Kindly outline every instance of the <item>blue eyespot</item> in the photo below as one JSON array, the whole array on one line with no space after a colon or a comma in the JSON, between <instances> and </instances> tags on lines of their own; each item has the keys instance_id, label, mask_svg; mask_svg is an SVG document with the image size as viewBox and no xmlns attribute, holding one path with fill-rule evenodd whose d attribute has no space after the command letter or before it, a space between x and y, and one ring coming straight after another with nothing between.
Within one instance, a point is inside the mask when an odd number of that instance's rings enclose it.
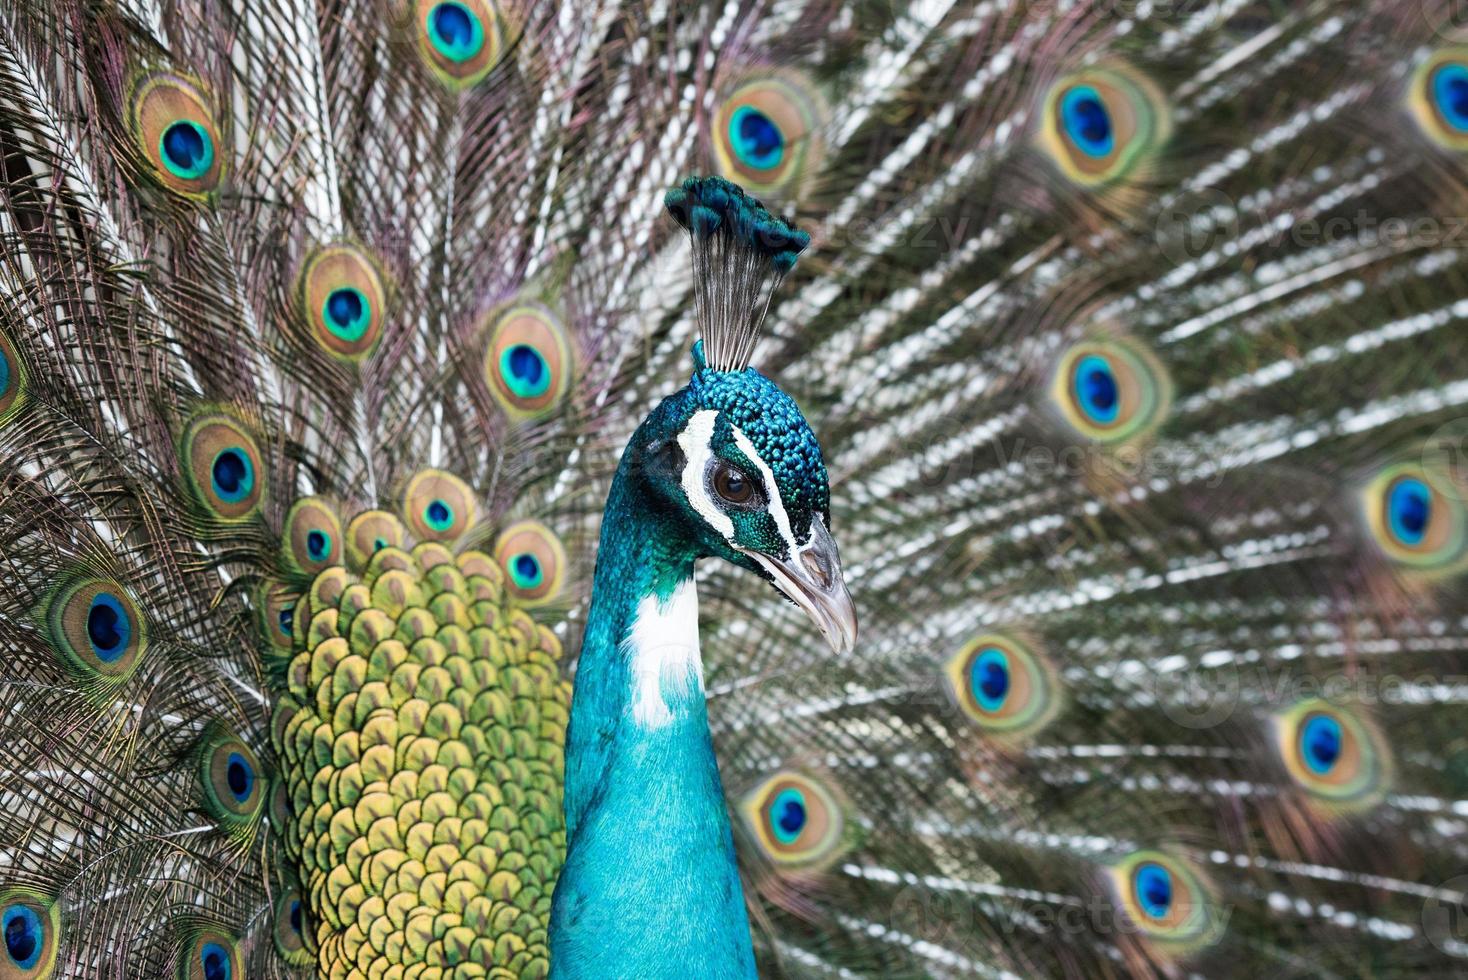
<instances>
[{"instance_id":1,"label":"blue eyespot","mask_svg":"<svg viewBox=\"0 0 1468 980\"><path fill-rule=\"evenodd\" d=\"M768 169L779 165L784 157L785 139L778 126L766 114L751 106L741 106L730 116L730 141L740 161L755 168Z\"/></svg>"},{"instance_id":2,"label":"blue eyespot","mask_svg":"<svg viewBox=\"0 0 1468 980\"><path fill-rule=\"evenodd\" d=\"M253 467L246 453L238 448L228 448L219 452L214 458L211 468L211 477L215 493L223 500L230 503L239 502L249 495L254 485L254 476Z\"/></svg>"},{"instance_id":3,"label":"blue eyespot","mask_svg":"<svg viewBox=\"0 0 1468 980\"><path fill-rule=\"evenodd\" d=\"M1063 97L1061 103L1061 118L1066 133L1077 147L1088 156L1098 158L1108 156L1114 148L1114 136L1112 122L1108 111L1101 97L1092 86L1082 85L1070 89Z\"/></svg>"},{"instance_id":4,"label":"blue eyespot","mask_svg":"<svg viewBox=\"0 0 1468 980\"><path fill-rule=\"evenodd\" d=\"M326 533L319 530L311 530L307 535L307 548L308 554L313 561L323 561L329 556L331 548L331 537Z\"/></svg>"},{"instance_id":5,"label":"blue eyespot","mask_svg":"<svg viewBox=\"0 0 1468 980\"><path fill-rule=\"evenodd\" d=\"M166 165L176 176L186 179L196 179L208 172L212 164L214 153L211 139L205 129L193 121L184 119L174 122L165 129L160 140L160 153Z\"/></svg>"},{"instance_id":6,"label":"blue eyespot","mask_svg":"<svg viewBox=\"0 0 1468 980\"><path fill-rule=\"evenodd\" d=\"M1455 63L1443 64L1434 74L1432 81L1432 95L1441 117L1456 130L1468 132L1468 66Z\"/></svg>"},{"instance_id":7,"label":"blue eyespot","mask_svg":"<svg viewBox=\"0 0 1468 980\"><path fill-rule=\"evenodd\" d=\"M1171 908L1173 897L1173 886L1171 873L1159 864L1148 862L1138 866L1134 874L1135 890L1138 902L1145 914L1155 919L1161 919L1167 916Z\"/></svg>"},{"instance_id":8,"label":"blue eyespot","mask_svg":"<svg viewBox=\"0 0 1468 980\"><path fill-rule=\"evenodd\" d=\"M436 5L428 15L429 37L435 48L446 58L454 62L463 62L478 54L484 43L484 29L478 18L461 4L451 0Z\"/></svg>"},{"instance_id":9,"label":"blue eyespot","mask_svg":"<svg viewBox=\"0 0 1468 980\"><path fill-rule=\"evenodd\" d=\"M982 709L993 712L1001 708L1010 691L1011 682L1009 661L1001 650L992 647L985 650L973 660L970 670L970 686L975 698Z\"/></svg>"},{"instance_id":10,"label":"blue eyespot","mask_svg":"<svg viewBox=\"0 0 1468 980\"><path fill-rule=\"evenodd\" d=\"M515 585L522 589L532 589L538 587L543 579L543 571L539 560L531 553L525 552L512 557L510 564L510 568Z\"/></svg>"},{"instance_id":11,"label":"blue eyespot","mask_svg":"<svg viewBox=\"0 0 1468 980\"><path fill-rule=\"evenodd\" d=\"M248 761L238 753L230 753L226 765L226 778L229 789L239 803L246 803L251 796L255 781L253 769Z\"/></svg>"},{"instance_id":12,"label":"blue eyespot","mask_svg":"<svg viewBox=\"0 0 1468 980\"><path fill-rule=\"evenodd\" d=\"M496 565L503 571L508 592L524 607L542 605L557 599L564 581L567 558L559 539L544 525L532 519L514 523L501 532L494 545L493 557Z\"/></svg>"},{"instance_id":13,"label":"blue eyespot","mask_svg":"<svg viewBox=\"0 0 1468 980\"><path fill-rule=\"evenodd\" d=\"M1093 422L1104 425L1114 422L1118 416L1120 401L1117 379L1109 363L1104 358L1094 355L1088 355L1080 359L1074 370L1074 390L1077 404Z\"/></svg>"},{"instance_id":14,"label":"blue eyespot","mask_svg":"<svg viewBox=\"0 0 1468 980\"><path fill-rule=\"evenodd\" d=\"M4 396L10 388L12 373L9 360L4 351L0 349L0 397Z\"/></svg>"},{"instance_id":15,"label":"blue eyespot","mask_svg":"<svg viewBox=\"0 0 1468 980\"><path fill-rule=\"evenodd\" d=\"M224 522L240 522L248 519L258 512L263 502L265 469L256 441L237 418L222 413L206 412L195 417L186 430L180 443L180 455L186 467L185 474L198 502L212 518Z\"/></svg>"},{"instance_id":16,"label":"blue eyespot","mask_svg":"<svg viewBox=\"0 0 1468 980\"><path fill-rule=\"evenodd\" d=\"M1393 485L1389 493L1387 507L1391 532L1403 544L1414 546L1421 543L1430 524L1432 508L1432 492L1424 482L1415 478L1402 478Z\"/></svg>"},{"instance_id":17,"label":"blue eyespot","mask_svg":"<svg viewBox=\"0 0 1468 980\"><path fill-rule=\"evenodd\" d=\"M290 905L289 918L291 929L299 935L302 931L303 920L301 904L299 900L293 900Z\"/></svg>"},{"instance_id":18,"label":"blue eyespot","mask_svg":"<svg viewBox=\"0 0 1468 980\"><path fill-rule=\"evenodd\" d=\"M0 925L3 929L7 954L13 963L22 970L30 969L37 964L45 945L45 932L41 919L32 909L24 905L16 904L6 908L0 919Z\"/></svg>"},{"instance_id":19,"label":"blue eyespot","mask_svg":"<svg viewBox=\"0 0 1468 980\"><path fill-rule=\"evenodd\" d=\"M282 634L288 637L292 636L294 616L294 611L293 607L287 607L280 610L278 617L278 626Z\"/></svg>"},{"instance_id":20,"label":"blue eyespot","mask_svg":"<svg viewBox=\"0 0 1468 980\"><path fill-rule=\"evenodd\" d=\"M453 510L446 502L440 499L434 499L425 507L424 514L425 522L436 531L443 531L449 528L453 522Z\"/></svg>"},{"instance_id":21,"label":"blue eyespot","mask_svg":"<svg viewBox=\"0 0 1468 980\"><path fill-rule=\"evenodd\" d=\"M1341 755L1343 743L1343 733L1340 723L1335 719L1326 715L1315 715L1309 719L1301 729L1301 755L1311 772L1322 775L1334 768Z\"/></svg>"},{"instance_id":22,"label":"blue eyespot","mask_svg":"<svg viewBox=\"0 0 1468 980\"><path fill-rule=\"evenodd\" d=\"M223 947L215 943L206 943L202 948L200 953L201 963L205 980L231 980L232 973L230 955Z\"/></svg>"},{"instance_id":23,"label":"blue eyespot","mask_svg":"<svg viewBox=\"0 0 1468 980\"><path fill-rule=\"evenodd\" d=\"M521 398L534 398L544 394L550 386L552 372L544 357L534 348L525 344L516 344L505 349L501 355L501 372L506 384L515 396Z\"/></svg>"},{"instance_id":24,"label":"blue eyespot","mask_svg":"<svg viewBox=\"0 0 1468 980\"><path fill-rule=\"evenodd\" d=\"M373 540L373 548L374 552L382 550L388 546L388 541L384 538L378 537Z\"/></svg>"},{"instance_id":25,"label":"blue eyespot","mask_svg":"<svg viewBox=\"0 0 1468 980\"><path fill-rule=\"evenodd\" d=\"M796 841L807 824L807 804L803 793L798 788L786 787L776 798L771 807L771 812L774 834L781 843L788 845Z\"/></svg>"},{"instance_id":26,"label":"blue eyespot","mask_svg":"<svg viewBox=\"0 0 1468 980\"><path fill-rule=\"evenodd\" d=\"M371 306L365 295L354 287L347 286L338 288L329 293L325 303L324 320L327 327L334 335L350 343L361 340L371 323Z\"/></svg>"},{"instance_id":27,"label":"blue eyespot","mask_svg":"<svg viewBox=\"0 0 1468 980\"><path fill-rule=\"evenodd\" d=\"M118 598L102 591L93 598L87 617L87 634L93 651L100 660L106 663L112 663L126 651L132 634L132 625L122 604Z\"/></svg>"}]
</instances>

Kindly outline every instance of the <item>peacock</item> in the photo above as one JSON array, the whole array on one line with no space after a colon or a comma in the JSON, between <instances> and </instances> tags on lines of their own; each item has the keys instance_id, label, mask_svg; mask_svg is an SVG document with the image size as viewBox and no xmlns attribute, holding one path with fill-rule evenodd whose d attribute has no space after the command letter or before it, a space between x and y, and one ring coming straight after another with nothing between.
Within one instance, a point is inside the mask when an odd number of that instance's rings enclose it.
<instances>
[{"instance_id":1,"label":"peacock","mask_svg":"<svg viewBox=\"0 0 1468 980\"><path fill-rule=\"evenodd\" d=\"M1468 29L1445 1L758 0L9 0L0 19L0 978L386 978L1468 976L1468 340Z\"/></svg>"}]
</instances>

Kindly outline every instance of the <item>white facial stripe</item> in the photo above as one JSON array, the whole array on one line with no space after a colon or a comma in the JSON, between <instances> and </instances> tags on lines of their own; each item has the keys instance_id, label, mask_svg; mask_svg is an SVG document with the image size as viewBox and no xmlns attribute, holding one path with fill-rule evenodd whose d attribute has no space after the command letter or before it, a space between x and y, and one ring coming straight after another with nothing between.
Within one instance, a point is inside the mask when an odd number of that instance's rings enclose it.
<instances>
[{"instance_id":1,"label":"white facial stripe","mask_svg":"<svg viewBox=\"0 0 1468 980\"><path fill-rule=\"evenodd\" d=\"M705 477L707 466L712 455L711 442L718 413L714 410L702 410L695 413L676 439L686 460L681 479L682 487L689 502L698 514L727 539L733 541L734 531L732 520L714 503L707 491Z\"/></svg>"},{"instance_id":2,"label":"white facial stripe","mask_svg":"<svg viewBox=\"0 0 1468 980\"><path fill-rule=\"evenodd\" d=\"M769 499L767 511L772 517L780 534L786 543L792 558L797 554L798 546L771 469L757 452L753 444L737 426L731 426L735 444L755 465L763 478Z\"/></svg>"},{"instance_id":3,"label":"white facial stripe","mask_svg":"<svg viewBox=\"0 0 1468 980\"><path fill-rule=\"evenodd\" d=\"M640 601L625 647L631 670L631 710L634 722L645 729L659 729L675 719L669 700L684 710L692 697L702 698L704 690L699 641L697 592L694 580L690 578L680 583L665 603L660 603L656 596L648 595Z\"/></svg>"}]
</instances>

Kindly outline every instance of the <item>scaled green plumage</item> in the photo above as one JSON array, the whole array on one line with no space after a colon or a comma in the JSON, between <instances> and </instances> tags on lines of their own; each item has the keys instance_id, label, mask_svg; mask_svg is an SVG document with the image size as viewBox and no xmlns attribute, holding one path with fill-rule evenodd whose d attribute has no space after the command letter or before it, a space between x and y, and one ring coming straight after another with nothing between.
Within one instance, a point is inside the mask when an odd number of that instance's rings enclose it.
<instances>
[{"instance_id":1,"label":"scaled green plumage","mask_svg":"<svg viewBox=\"0 0 1468 980\"><path fill-rule=\"evenodd\" d=\"M561 794L569 686L560 675L560 642L507 598L499 569L485 554L467 550L456 557L440 546L425 542L409 553L389 547L374 554L360 582L338 567L321 572L298 609L301 627L287 676L289 693L276 701L275 742L292 814L283 832L287 850L299 864L324 976L427 977L424 965L443 969L443 977L544 976L549 969L546 940L550 895L565 849Z\"/></svg>"}]
</instances>

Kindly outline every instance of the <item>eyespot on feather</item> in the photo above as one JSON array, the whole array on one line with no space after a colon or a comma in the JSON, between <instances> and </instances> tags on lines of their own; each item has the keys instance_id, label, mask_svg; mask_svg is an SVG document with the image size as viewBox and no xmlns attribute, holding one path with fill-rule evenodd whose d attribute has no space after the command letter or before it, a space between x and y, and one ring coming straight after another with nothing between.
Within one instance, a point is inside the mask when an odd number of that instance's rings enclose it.
<instances>
[{"instance_id":1,"label":"eyespot on feather","mask_svg":"<svg viewBox=\"0 0 1468 980\"><path fill-rule=\"evenodd\" d=\"M254 517L259 511L265 498L266 474L258 443L243 423L231 416L217 412L203 412L188 424L180 441L180 457L188 485L196 500L214 520L224 523L237 523Z\"/></svg>"},{"instance_id":2,"label":"eyespot on feather","mask_svg":"<svg viewBox=\"0 0 1468 980\"><path fill-rule=\"evenodd\" d=\"M244 980L240 965L240 956L236 940L227 932L217 926L200 925L191 927L186 931L177 955L176 980Z\"/></svg>"},{"instance_id":3,"label":"eyespot on feather","mask_svg":"<svg viewBox=\"0 0 1468 980\"><path fill-rule=\"evenodd\" d=\"M329 567L341 563L343 547L340 521L335 512L325 501L317 497L309 497L298 500L292 504L285 520L282 551L285 565L295 572L312 576Z\"/></svg>"},{"instance_id":4,"label":"eyespot on feather","mask_svg":"<svg viewBox=\"0 0 1468 980\"><path fill-rule=\"evenodd\" d=\"M3 426L16 415L25 402L25 388L27 380L27 373L24 363L20 358L14 345L5 333L0 332L0 426Z\"/></svg>"},{"instance_id":5,"label":"eyespot on feather","mask_svg":"<svg viewBox=\"0 0 1468 980\"><path fill-rule=\"evenodd\" d=\"M1182 857L1155 850L1140 850L1128 855L1108 869L1111 888L1122 909L1141 935L1160 951L1174 957L1214 943L1221 935L1225 923L1218 912L1215 894L1211 884L1200 868Z\"/></svg>"},{"instance_id":6,"label":"eyespot on feather","mask_svg":"<svg viewBox=\"0 0 1468 980\"><path fill-rule=\"evenodd\" d=\"M739 806L740 813L750 834L764 856L776 865L789 869L815 868L823 866L838 857L848 843L844 804L836 791L824 782L795 771L783 770L768 778L743 798Z\"/></svg>"},{"instance_id":7,"label":"eyespot on feather","mask_svg":"<svg viewBox=\"0 0 1468 980\"><path fill-rule=\"evenodd\" d=\"M487 343L483 366L485 380L493 397L511 418L522 419L544 415L560 404L569 389L573 365L570 340L564 325L546 307L531 303L516 303L495 308L486 319Z\"/></svg>"},{"instance_id":8,"label":"eyespot on feather","mask_svg":"<svg viewBox=\"0 0 1468 980\"><path fill-rule=\"evenodd\" d=\"M756 194L794 196L804 179L820 166L824 153L823 130L827 114L824 101L811 81L794 70L742 76L727 87L713 118L712 142L719 174Z\"/></svg>"},{"instance_id":9,"label":"eyespot on feather","mask_svg":"<svg viewBox=\"0 0 1468 980\"><path fill-rule=\"evenodd\" d=\"M355 571L360 572L366 568L373 555L386 548L402 549L406 543L407 533L401 521L391 512L380 510L368 510L355 515L348 523L345 534L346 556L349 566Z\"/></svg>"},{"instance_id":10,"label":"eyespot on feather","mask_svg":"<svg viewBox=\"0 0 1468 980\"><path fill-rule=\"evenodd\" d=\"M295 636L295 611L300 598L298 593L286 590L279 582L267 580L258 587L255 598L255 605L261 629L273 648L279 653L287 653L293 648Z\"/></svg>"},{"instance_id":11,"label":"eyespot on feather","mask_svg":"<svg viewBox=\"0 0 1468 980\"><path fill-rule=\"evenodd\" d=\"M78 575L65 583L48 599L44 618L52 644L68 668L80 676L119 681L130 675L147 648L147 623L128 591L111 578Z\"/></svg>"},{"instance_id":12,"label":"eyespot on feather","mask_svg":"<svg viewBox=\"0 0 1468 980\"><path fill-rule=\"evenodd\" d=\"M298 889L292 888L282 892L275 905L272 935L276 951L292 966L310 966L314 961L308 941L307 927L307 909L305 901Z\"/></svg>"},{"instance_id":13,"label":"eyespot on feather","mask_svg":"<svg viewBox=\"0 0 1468 980\"><path fill-rule=\"evenodd\" d=\"M403 496L402 515L407 527L418 540L455 542L476 521L477 506L471 490L465 482L452 474L439 469L426 469L416 474L409 480Z\"/></svg>"},{"instance_id":14,"label":"eyespot on feather","mask_svg":"<svg viewBox=\"0 0 1468 980\"><path fill-rule=\"evenodd\" d=\"M1430 577L1440 577L1459 573L1468 567L1468 491L1456 484L1448 474L1431 467L1412 462L1386 466L1368 481L1360 496L1364 522L1373 540L1382 554L1405 570Z\"/></svg>"},{"instance_id":15,"label":"eyespot on feather","mask_svg":"<svg viewBox=\"0 0 1468 980\"><path fill-rule=\"evenodd\" d=\"M416 0L414 12L414 29L418 38L420 54L433 73L452 88L464 88L479 82L499 63L504 53L504 23L497 6L488 0Z\"/></svg>"},{"instance_id":16,"label":"eyespot on feather","mask_svg":"<svg viewBox=\"0 0 1468 980\"><path fill-rule=\"evenodd\" d=\"M992 633L978 636L966 643L945 665L945 677L950 695L961 711L980 728L997 735L1018 736L1032 734L1045 726L1058 713L1060 702L1057 676L1049 664L1026 644L1003 634Z\"/></svg>"},{"instance_id":17,"label":"eyespot on feather","mask_svg":"<svg viewBox=\"0 0 1468 980\"><path fill-rule=\"evenodd\" d=\"M1408 85L1407 100L1408 109L1422 132L1437 145L1452 152L1468 151L1468 46L1451 46L1431 53L1415 70Z\"/></svg>"},{"instance_id":18,"label":"eyespot on feather","mask_svg":"<svg viewBox=\"0 0 1468 980\"><path fill-rule=\"evenodd\" d=\"M127 124L156 179L169 190L189 198L203 198L218 187L225 169L225 146L208 97L196 81L172 73L156 73L140 79L130 93Z\"/></svg>"},{"instance_id":19,"label":"eyespot on feather","mask_svg":"<svg viewBox=\"0 0 1468 980\"><path fill-rule=\"evenodd\" d=\"M244 742L226 731L216 728L205 737L199 748L199 773L206 810L226 828L235 831L247 830L263 811L268 785L255 754Z\"/></svg>"},{"instance_id":20,"label":"eyespot on feather","mask_svg":"<svg viewBox=\"0 0 1468 980\"><path fill-rule=\"evenodd\" d=\"M532 520L523 520L510 525L501 532L494 547L494 559L504 574L505 586L508 592L522 607L534 607L554 601L562 591L568 558L560 539L543 523Z\"/></svg>"},{"instance_id":21,"label":"eyespot on feather","mask_svg":"<svg viewBox=\"0 0 1468 980\"><path fill-rule=\"evenodd\" d=\"M52 898L32 889L14 887L0 890L0 935L5 940L0 952L0 980L41 980L53 975L59 946L61 922L57 902Z\"/></svg>"},{"instance_id":22,"label":"eyespot on feather","mask_svg":"<svg viewBox=\"0 0 1468 980\"><path fill-rule=\"evenodd\" d=\"M1115 65L1087 69L1062 78L1049 89L1043 102L1038 144L1066 179L1084 188L1096 189L1136 174L1138 170L1162 145L1171 131L1167 104L1159 89L1152 82L1128 66Z\"/></svg>"},{"instance_id":23,"label":"eyespot on feather","mask_svg":"<svg viewBox=\"0 0 1468 980\"><path fill-rule=\"evenodd\" d=\"M1050 400L1071 429L1084 438L1103 444L1118 444L1150 435L1165 421L1172 402L1172 384L1163 366L1152 353L1133 340L1093 340L1079 342L1064 353L1057 364L1050 386Z\"/></svg>"},{"instance_id":24,"label":"eyespot on feather","mask_svg":"<svg viewBox=\"0 0 1468 980\"><path fill-rule=\"evenodd\" d=\"M362 249L347 243L334 243L317 248L306 261L299 276L297 288L298 315L315 343L332 356L349 361L358 361L367 357L375 350L381 338L387 315L387 294L379 267Z\"/></svg>"},{"instance_id":25,"label":"eyespot on feather","mask_svg":"<svg viewBox=\"0 0 1468 980\"><path fill-rule=\"evenodd\" d=\"M1362 715L1319 699L1306 699L1274 718L1275 742L1281 760L1294 783L1311 796L1334 809L1348 812L1371 808L1383 798L1390 785L1391 759L1384 736Z\"/></svg>"}]
</instances>

